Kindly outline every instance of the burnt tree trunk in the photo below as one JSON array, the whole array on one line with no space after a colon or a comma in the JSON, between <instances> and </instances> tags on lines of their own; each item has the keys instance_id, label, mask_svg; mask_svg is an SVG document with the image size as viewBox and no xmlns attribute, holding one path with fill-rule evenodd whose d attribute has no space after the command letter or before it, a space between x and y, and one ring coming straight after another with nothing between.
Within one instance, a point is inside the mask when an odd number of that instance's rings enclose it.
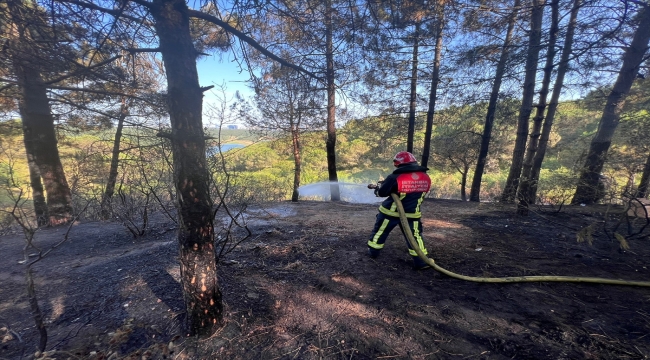
<instances>
[{"instance_id":1,"label":"burnt tree trunk","mask_svg":"<svg viewBox=\"0 0 650 360\"><path fill-rule=\"evenodd\" d=\"M461 173L461 184L460 182L461 188L461 199L463 202L467 201L466 189L467 185L467 179L469 171L469 166L465 165L462 170Z\"/></svg>"},{"instance_id":2,"label":"burnt tree trunk","mask_svg":"<svg viewBox=\"0 0 650 360\"><path fill-rule=\"evenodd\" d=\"M73 216L71 191L67 182L59 155L53 116L51 112L47 95L47 90L38 70L30 66L22 59L14 57L14 66L21 94L21 111L24 133L30 134L26 140L31 143L33 159L38 167L46 193L47 212L49 225L53 226L66 223L72 220Z\"/></svg>"},{"instance_id":3,"label":"burnt tree trunk","mask_svg":"<svg viewBox=\"0 0 650 360\"><path fill-rule=\"evenodd\" d=\"M118 172L120 149L120 145L122 137L122 132L124 124L124 121L129 112L129 105L124 97L122 98L122 102L114 139L109 173L104 193L102 197L101 208L101 215L103 219L109 219L111 215L111 201L114 193Z\"/></svg>"},{"instance_id":4,"label":"burnt tree trunk","mask_svg":"<svg viewBox=\"0 0 650 360\"><path fill-rule=\"evenodd\" d=\"M512 36L520 4L520 0L515 0L513 10L508 20L508 25L505 38L500 57L497 64L494 83L491 90L485 122L480 145L479 154L471 186L469 201L480 202L480 193L482 178L487 160L496 110L498 98L510 51L510 45L512 40Z\"/></svg>"},{"instance_id":5,"label":"burnt tree trunk","mask_svg":"<svg viewBox=\"0 0 650 360\"><path fill-rule=\"evenodd\" d=\"M522 103L520 107L517 126L517 131L511 165L501 198L502 202L510 203L514 202L515 197L518 186L523 163L526 144L528 136L530 115L532 111L532 106L535 89L535 81L539 57L543 11L546 0L531 0L531 14L529 40L529 44L526 62L526 72L523 86Z\"/></svg>"},{"instance_id":6,"label":"burnt tree trunk","mask_svg":"<svg viewBox=\"0 0 650 360\"><path fill-rule=\"evenodd\" d=\"M650 188L650 154L649 154L644 167L639 185L637 189L636 196L638 198L644 198L648 197Z\"/></svg>"},{"instance_id":7,"label":"burnt tree trunk","mask_svg":"<svg viewBox=\"0 0 650 360\"><path fill-rule=\"evenodd\" d=\"M565 75L569 67L569 59L571 55L574 35L577 22L578 13L581 6L581 0L575 0L572 8L569 22L566 33L560 61L558 65L557 73L551 98L548 108L538 146L534 159L530 175L530 186L528 202L531 203L536 199L540 172L541 168L547 149L556 111L559 104L559 98L561 94Z\"/></svg>"},{"instance_id":8,"label":"burnt tree trunk","mask_svg":"<svg viewBox=\"0 0 650 360\"><path fill-rule=\"evenodd\" d=\"M32 197L36 220L39 227L48 225L47 206L45 198L44 190L39 170L34 158L33 141L31 132L28 127L22 126L24 143L28 165L30 185L32 192ZM25 118L23 106L19 105L19 110L22 118Z\"/></svg>"},{"instance_id":9,"label":"burnt tree trunk","mask_svg":"<svg viewBox=\"0 0 650 360\"><path fill-rule=\"evenodd\" d=\"M427 167L430 154L430 150L432 133L437 96L437 91L440 80L439 78L442 52L443 36L443 32L445 19L444 12L445 0L439 0L437 4L438 8L436 32L436 41L434 57L434 62L428 108L426 119L423 153L422 154L421 166Z\"/></svg>"},{"instance_id":10,"label":"burnt tree trunk","mask_svg":"<svg viewBox=\"0 0 650 360\"><path fill-rule=\"evenodd\" d=\"M417 88L418 66L419 37L420 27L419 22L415 24L413 51L412 54L412 69L410 85L409 114L408 122L407 145L407 151L413 153L413 147L415 127L417 100Z\"/></svg>"},{"instance_id":11,"label":"burnt tree trunk","mask_svg":"<svg viewBox=\"0 0 650 360\"><path fill-rule=\"evenodd\" d=\"M528 204L534 204L535 198L530 199L531 181L531 174L534 158L537 151L542 129L547 102L547 98L549 90L556 52L555 48L559 29L559 0L551 0L551 10L552 14L547 49L545 67L544 65L542 84L539 94L539 99L536 108L536 112L533 120L533 124L524 160L517 198L518 205L517 210L517 215L528 216Z\"/></svg>"},{"instance_id":12,"label":"burnt tree trunk","mask_svg":"<svg viewBox=\"0 0 650 360\"><path fill-rule=\"evenodd\" d=\"M159 42L166 73L168 85L167 99L171 125L171 134L164 134L171 140L173 157L175 187L178 193L179 211L179 230L178 234L181 280L186 308L186 316L189 335L209 336L222 325L223 315L222 295L218 286L215 257L213 215L212 211L213 203L209 193L209 176L206 164L206 149L202 121L202 91L199 85L196 63L197 52L193 45L187 4L182 0L154 0L150 8Z\"/></svg>"},{"instance_id":13,"label":"burnt tree trunk","mask_svg":"<svg viewBox=\"0 0 650 360\"><path fill-rule=\"evenodd\" d=\"M331 0L327 0L325 7L326 43L326 50L325 54L326 60L326 77L327 99L327 134L326 147L328 170L328 176L330 183L331 201L340 201L340 192L337 175L335 149L336 145L336 124L335 120L336 112L335 97L336 93L335 80L334 58L333 39L333 31L332 16L333 10Z\"/></svg>"},{"instance_id":14,"label":"burnt tree trunk","mask_svg":"<svg viewBox=\"0 0 650 360\"><path fill-rule=\"evenodd\" d=\"M293 185L292 202L298 202L299 194L298 190L300 186L301 166L301 147L300 134L299 127L300 121L299 119L295 125L292 120L291 125L291 132L293 149L294 163L294 178ZM298 116L300 117L300 113Z\"/></svg>"},{"instance_id":15,"label":"burnt tree trunk","mask_svg":"<svg viewBox=\"0 0 650 360\"><path fill-rule=\"evenodd\" d=\"M20 92L19 107L22 119L23 131L27 136L25 145L31 148L25 150L32 154L32 159L38 168L46 194L48 224L53 226L69 222L73 219L72 196L64 172L58 151L56 133L46 88L41 76L42 57L37 42L33 35L40 36L37 31L31 32L30 24L36 28L41 22L40 15L23 6L20 1L7 1L7 10L13 20L14 30L5 48L8 52L15 74Z\"/></svg>"},{"instance_id":16,"label":"burnt tree trunk","mask_svg":"<svg viewBox=\"0 0 650 360\"><path fill-rule=\"evenodd\" d=\"M635 32L632 42L623 55L623 64L613 88L607 98L596 136L592 139L585 163L581 171L576 190L571 204L592 204L598 201L598 188L599 176L603 168L608 150L611 144L612 138L620 120L620 116L625 103L625 99L638 73L639 68L647 51L650 34L650 8L644 4L636 20L638 26Z\"/></svg>"}]
</instances>

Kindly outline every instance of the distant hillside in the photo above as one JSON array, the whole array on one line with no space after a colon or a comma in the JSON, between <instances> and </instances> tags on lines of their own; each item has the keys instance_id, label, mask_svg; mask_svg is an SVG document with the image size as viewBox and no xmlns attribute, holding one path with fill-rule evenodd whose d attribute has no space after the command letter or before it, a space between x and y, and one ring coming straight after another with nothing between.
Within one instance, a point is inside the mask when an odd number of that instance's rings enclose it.
<instances>
[{"instance_id":1,"label":"distant hillside","mask_svg":"<svg viewBox=\"0 0 650 360\"><path fill-rule=\"evenodd\" d=\"M210 136L216 137L220 136L220 138L222 143L234 142L249 143L256 142L260 136L249 129L227 129L223 128L220 132L219 129L208 129L206 133Z\"/></svg>"}]
</instances>

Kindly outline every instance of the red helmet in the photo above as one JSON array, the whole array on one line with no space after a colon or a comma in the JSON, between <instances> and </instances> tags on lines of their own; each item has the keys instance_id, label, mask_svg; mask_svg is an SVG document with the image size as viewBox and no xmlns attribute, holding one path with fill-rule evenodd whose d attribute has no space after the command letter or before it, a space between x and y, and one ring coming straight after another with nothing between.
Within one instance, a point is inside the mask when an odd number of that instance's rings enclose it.
<instances>
[{"instance_id":1,"label":"red helmet","mask_svg":"<svg viewBox=\"0 0 650 360\"><path fill-rule=\"evenodd\" d=\"M409 153L411 152L401 151L403 152L400 152L395 155L393 160L394 166L397 166L410 163L417 163L417 161L413 154Z\"/></svg>"}]
</instances>

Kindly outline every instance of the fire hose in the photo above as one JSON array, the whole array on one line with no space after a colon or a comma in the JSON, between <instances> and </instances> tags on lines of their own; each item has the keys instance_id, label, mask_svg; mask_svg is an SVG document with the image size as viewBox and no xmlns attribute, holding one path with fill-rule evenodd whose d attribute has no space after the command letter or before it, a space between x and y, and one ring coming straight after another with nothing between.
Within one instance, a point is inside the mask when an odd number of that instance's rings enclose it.
<instances>
[{"instance_id":1,"label":"fire hose","mask_svg":"<svg viewBox=\"0 0 650 360\"><path fill-rule=\"evenodd\" d=\"M467 281L485 283L509 283L532 282L561 282L590 283L619 285L650 287L650 282L642 281L634 281L607 279L603 278L587 277L557 276L526 276L504 277L497 278L493 277L475 277L456 274L437 265L433 259L427 257L418 245L410 229L403 205L397 194L393 193L391 195L397 207L400 217L400 222L408 241L412 248L423 261L437 271L453 278Z\"/></svg>"}]
</instances>

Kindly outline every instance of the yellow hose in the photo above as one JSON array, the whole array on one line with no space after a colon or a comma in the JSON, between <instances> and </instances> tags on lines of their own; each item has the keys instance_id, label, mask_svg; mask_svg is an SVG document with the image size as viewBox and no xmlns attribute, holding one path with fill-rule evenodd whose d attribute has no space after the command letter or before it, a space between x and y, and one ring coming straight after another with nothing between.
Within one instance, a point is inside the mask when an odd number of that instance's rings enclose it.
<instances>
[{"instance_id":1,"label":"yellow hose","mask_svg":"<svg viewBox=\"0 0 650 360\"><path fill-rule=\"evenodd\" d=\"M462 280L485 283L507 283L530 282L563 282L592 283L618 285L637 286L650 287L650 282L618 280L600 278L588 277L554 276L521 276L496 278L474 277L457 274L438 266L433 259L428 258L422 251L418 245L411 231L408 223L403 205L397 195L393 193L391 195L397 207L400 216L400 220L408 241L413 249L423 261L434 269L450 277Z\"/></svg>"}]
</instances>

